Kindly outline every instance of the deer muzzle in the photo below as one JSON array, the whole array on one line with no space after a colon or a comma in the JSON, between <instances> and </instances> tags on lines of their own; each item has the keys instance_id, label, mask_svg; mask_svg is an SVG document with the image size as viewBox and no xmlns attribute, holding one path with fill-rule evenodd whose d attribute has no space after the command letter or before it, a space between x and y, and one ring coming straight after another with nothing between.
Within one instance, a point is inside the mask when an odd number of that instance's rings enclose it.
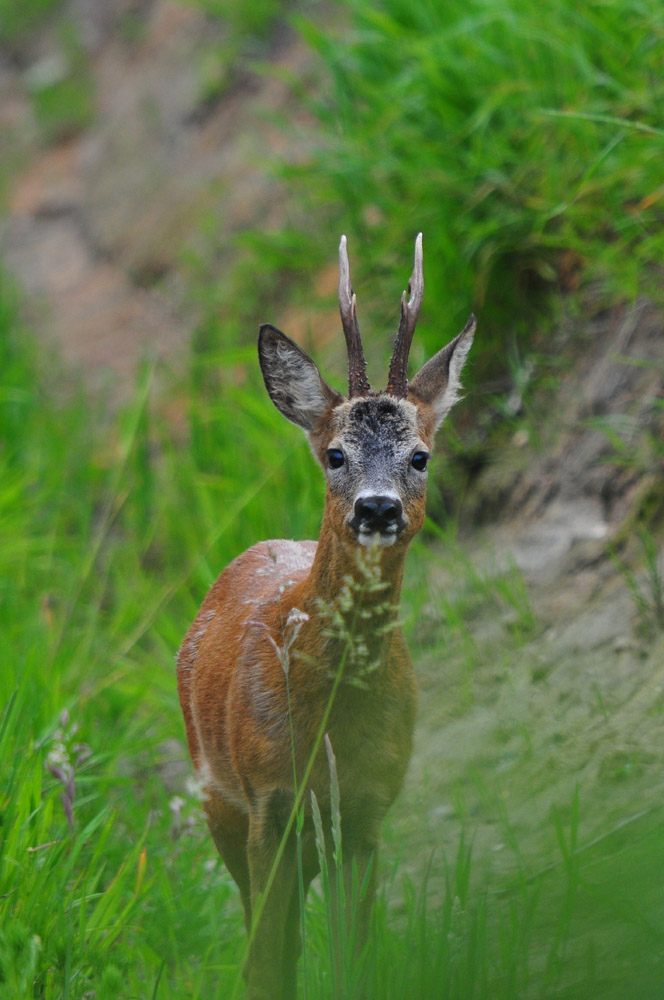
<instances>
[{"instance_id":1,"label":"deer muzzle","mask_svg":"<svg viewBox=\"0 0 664 1000\"><path fill-rule=\"evenodd\" d=\"M378 495L366 495L357 498L354 505L354 515L350 521L350 526L355 532L361 544L369 544L377 541L384 545L389 545L393 543L398 535L405 527L407 522L403 514L403 506L398 496Z\"/></svg>"}]
</instances>

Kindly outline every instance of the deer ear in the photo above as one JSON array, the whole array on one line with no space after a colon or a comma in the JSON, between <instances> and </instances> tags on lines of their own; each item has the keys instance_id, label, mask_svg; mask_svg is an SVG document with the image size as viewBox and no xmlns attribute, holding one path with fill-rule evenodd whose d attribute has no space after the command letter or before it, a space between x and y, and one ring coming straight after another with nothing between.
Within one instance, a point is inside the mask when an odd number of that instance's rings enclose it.
<instances>
[{"instance_id":1,"label":"deer ear","mask_svg":"<svg viewBox=\"0 0 664 1000\"><path fill-rule=\"evenodd\" d=\"M476 319L472 314L462 332L424 365L408 385L408 396L414 396L416 400L430 405L433 409L436 429L440 426L444 418L459 397L460 391L460 373L471 346L476 326Z\"/></svg>"},{"instance_id":2,"label":"deer ear","mask_svg":"<svg viewBox=\"0 0 664 1000\"><path fill-rule=\"evenodd\" d=\"M287 419L309 432L313 431L330 407L335 406L343 401L343 397L326 383L315 364L301 348L280 331L269 324L263 324L260 329L258 344L259 361L266 388L274 405Z\"/></svg>"}]
</instances>

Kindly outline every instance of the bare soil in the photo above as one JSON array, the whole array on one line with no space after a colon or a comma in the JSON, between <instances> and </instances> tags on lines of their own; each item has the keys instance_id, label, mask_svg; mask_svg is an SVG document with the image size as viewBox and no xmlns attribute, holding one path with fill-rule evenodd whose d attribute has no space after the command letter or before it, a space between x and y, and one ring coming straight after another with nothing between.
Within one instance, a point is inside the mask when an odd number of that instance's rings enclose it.
<instances>
[{"instance_id":1,"label":"bare soil","mask_svg":"<svg viewBox=\"0 0 664 1000\"><path fill-rule=\"evenodd\" d=\"M274 224L283 210L283 191L264 166L276 151L285 160L298 155L270 116L286 109L291 91L273 77L258 77L236 66L227 80L206 79L205 66L214 66L224 39L223 26L194 7L165 0L136 4L125 0L70 0L64 11L74 18L88 58L96 109L91 127L46 146L37 128L27 82L55 59L66 60L57 23L48 27L19 55L0 52L0 120L5 128L4 146L20 152L21 169L13 173L0 233L3 261L25 292L30 324L57 346L64 359L94 388L110 388L113 398L124 401L133 389L136 366L143 355L177 361L186 354L197 311L187 293L187 257L205 249L205 233L213 231L215 247L229 254L238 231ZM282 28L263 56L303 77L310 58L297 36Z\"/></svg>"},{"instance_id":2,"label":"bare soil","mask_svg":"<svg viewBox=\"0 0 664 1000\"><path fill-rule=\"evenodd\" d=\"M389 852L404 860L416 886L421 879L422 859L429 854L429 897L441 894L446 863L453 866L460 842L472 845L474 879L497 895L538 890L547 905L532 921L544 928L540 940L553 940L561 917L551 898L565 881L565 859L558 836L577 843L579 898L565 983L559 983L555 995L587 997L661 996L664 850L664 624L661 601L636 535L640 515L647 510L659 541L657 574L664 581L664 549L662 545L662 411L655 405L664 392L660 314L644 302L631 309L614 310L585 324L580 358L556 396L556 427L543 448L524 443L522 432L483 474L468 498L470 509L483 512L485 527L470 529L433 564L410 564L410 582L427 573L430 598L410 628L421 692L415 751L407 785L388 832ZM631 427L635 447L620 465L598 418L607 426ZM519 570L527 589L525 610L518 590L506 600L495 600L509 571ZM462 630L446 610L450 599L465 610ZM595 963L591 988L583 985L583 975ZM643 607L634 600L633 585L644 595Z\"/></svg>"}]
</instances>

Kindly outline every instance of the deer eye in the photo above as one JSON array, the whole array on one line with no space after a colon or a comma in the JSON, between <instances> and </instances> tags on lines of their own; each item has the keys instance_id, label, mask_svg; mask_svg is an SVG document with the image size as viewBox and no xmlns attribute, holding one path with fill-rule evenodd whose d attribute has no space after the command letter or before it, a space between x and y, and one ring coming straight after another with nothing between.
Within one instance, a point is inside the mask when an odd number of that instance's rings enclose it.
<instances>
[{"instance_id":1,"label":"deer eye","mask_svg":"<svg viewBox=\"0 0 664 1000\"><path fill-rule=\"evenodd\" d=\"M427 465L430 455L424 451L416 451L412 457L411 464L414 469L418 471L426 471Z\"/></svg>"},{"instance_id":2,"label":"deer eye","mask_svg":"<svg viewBox=\"0 0 664 1000\"><path fill-rule=\"evenodd\" d=\"M339 469L344 463L344 456L342 450L332 448L327 450L327 458L328 464L331 469Z\"/></svg>"}]
</instances>

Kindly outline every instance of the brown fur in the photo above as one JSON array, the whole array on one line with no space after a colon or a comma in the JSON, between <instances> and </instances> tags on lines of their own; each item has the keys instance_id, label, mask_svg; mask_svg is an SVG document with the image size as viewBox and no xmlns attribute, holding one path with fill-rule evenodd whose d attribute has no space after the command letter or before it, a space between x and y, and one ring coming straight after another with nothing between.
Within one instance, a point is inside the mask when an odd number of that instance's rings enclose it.
<instances>
[{"instance_id":1,"label":"brown fur","mask_svg":"<svg viewBox=\"0 0 664 1000\"><path fill-rule=\"evenodd\" d=\"M206 814L213 839L241 893L247 929L253 937L246 971L249 1000L293 1000L296 994L296 964L300 948L297 858L292 830L256 927L251 927L258 898L262 898L293 808L296 789L302 783L340 665L345 671L325 727L335 756L340 788L344 874L349 893L353 868L366 891L360 905L359 948L365 941L376 873L380 823L402 786L411 751L416 699L411 659L396 619L406 551L425 517L426 474L412 456L432 447L435 431L456 394L460 370L475 324L435 357L407 400L379 393L346 401L327 385L304 352L273 327L262 327L259 351L266 386L276 406L307 432L314 452L329 480L319 542L260 542L233 561L214 583L184 640L178 658L178 685L191 757L207 791ZM330 772L325 752L319 747L303 800L306 816L302 842L305 891L318 869L308 793L314 792L329 830L330 820ZM398 526L358 527L356 504L387 494L404 505ZM381 586L368 589L359 554L376 565ZM331 615L335 608L353 636L349 649ZM329 447L345 452L344 469L326 460ZM340 605L340 593L351 585L351 601Z\"/></svg>"}]
</instances>

